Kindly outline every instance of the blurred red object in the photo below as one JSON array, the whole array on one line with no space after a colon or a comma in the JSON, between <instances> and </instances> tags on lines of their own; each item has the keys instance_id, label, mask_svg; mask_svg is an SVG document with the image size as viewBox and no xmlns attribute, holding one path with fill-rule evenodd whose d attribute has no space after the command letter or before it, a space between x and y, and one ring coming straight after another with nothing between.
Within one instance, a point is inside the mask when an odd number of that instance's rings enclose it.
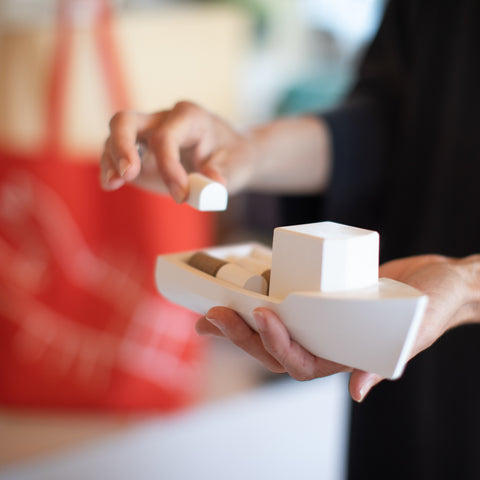
<instances>
[{"instance_id":1,"label":"blurred red object","mask_svg":"<svg viewBox=\"0 0 480 480\"><path fill-rule=\"evenodd\" d=\"M150 194L129 186L108 194L99 188L99 170L93 158L81 158L61 147L62 111L71 35L68 14L69 2L62 2L60 12L48 102L47 133L43 147L33 155L0 147L0 404L21 407L89 408L115 410L171 410L190 404L197 398L201 380L203 346L193 327L196 316L163 300L155 290L153 270L157 254L205 247L211 243L214 217L174 203L171 199ZM110 13L107 2L98 1L95 38L112 102L116 108L128 107L127 88L121 82L120 63L109 31Z\"/></svg>"}]
</instances>

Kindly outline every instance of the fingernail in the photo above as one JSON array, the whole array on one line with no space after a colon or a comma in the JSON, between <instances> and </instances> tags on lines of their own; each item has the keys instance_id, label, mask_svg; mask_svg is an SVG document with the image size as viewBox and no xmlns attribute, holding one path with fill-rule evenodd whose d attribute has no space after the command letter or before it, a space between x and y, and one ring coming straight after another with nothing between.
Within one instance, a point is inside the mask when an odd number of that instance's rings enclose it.
<instances>
[{"instance_id":1,"label":"fingernail","mask_svg":"<svg viewBox=\"0 0 480 480\"><path fill-rule=\"evenodd\" d=\"M127 171L130 167L130 162L125 158L121 158L118 163L119 173L119 175L123 177Z\"/></svg>"},{"instance_id":2,"label":"fingernail","mask_svg":"<svg viewBox=\"0 0 480 480\"><path fill-rule=\"evenodd\" d=\"M357 401L360 403L363 402L363 401L368 394L375 383L376 381L376 377L372 377L365 381L365 382L362 386L359 393L360 393L360 397Z\"/></svg>"},{"instance_id":3,"label":"fingernail","mask_svg":"<svg viewBox=\"0 0 480 480\"><path fill-rule=\"evenodd\" d=\"M108 168L105 173L104 176L103 180L104 184L108 184L111 180L115 174L115 172L112 168Z\"/></svg>"},{"instance_id":4,"label":"fingernail","mask_svg":"<svg viewBox=\"0 0 480 480\"><path fill-rule=\"evenodd\" d=\"M264 331L266 328L266 319L264 313L259 311L254 311L253 314L254 321L256 326L256 330L259 332Z\"/></svg>"},{"instance_id":5,"label":"fingernail","mask_svg":"<svg viewBox=\"0 0 480 480\"><path fill-rule=\"evenodd\" d=\"M169 189L172 196L176 203L181 203L184 201L185 197L185 192L183 188L177 184L171 184Z\"/></svg>"},{"instance_id":6,"label":"fingernail","mask_svg":"<svg viewBox=\"0 0 480 480\"><path fill-rule=\"evenodd\" d=\"M217 319L206 316L205 318L222 332L224 331L224 326L222 322Z\"/></svg>"}]
</instances>

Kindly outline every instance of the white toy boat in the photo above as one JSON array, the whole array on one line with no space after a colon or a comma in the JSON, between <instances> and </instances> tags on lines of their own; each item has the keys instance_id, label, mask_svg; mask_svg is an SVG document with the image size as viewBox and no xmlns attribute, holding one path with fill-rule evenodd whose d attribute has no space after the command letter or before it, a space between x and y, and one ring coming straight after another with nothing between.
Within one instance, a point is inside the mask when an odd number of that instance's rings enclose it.
<instances>
[{"instance_id":1,"label":"white toy boat","mask_svg":"<svg viewBox=\"0 0 480 480\"><path fill-rule=\"evenodd\" d=\"M291 337L315 355L349 366L378 374L386 378L397 378L402 374L413 344L427 304L427 297L412 287L390 279L382 278L370 286L335 292L293 291L283 299L252 292L207 274L186 264L194 252L182 253L158 256L156 267L156 284L160 293L169 300L203 315L213 306L225 306L237 311L251 327L255 328L251 312L258 307L267 307L277 313L287 327ZM253 249L263 248L268 254L269 250L259 244L250 243L205 249L212 256L223 259L233 256L249 256Z\"/></svg>"}]
</instances>

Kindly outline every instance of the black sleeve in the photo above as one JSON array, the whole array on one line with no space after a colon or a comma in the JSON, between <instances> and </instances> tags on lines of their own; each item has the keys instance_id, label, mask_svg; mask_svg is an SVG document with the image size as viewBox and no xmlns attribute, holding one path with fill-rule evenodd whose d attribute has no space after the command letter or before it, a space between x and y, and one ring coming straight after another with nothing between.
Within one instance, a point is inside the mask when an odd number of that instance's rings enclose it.
<instances>
[{"instance_id":1,"label":"black sleeve","mask_svg":"<svg viewBox=\"0 0 480 480\"><path fill-rule=\"evenodd\" d=\"M381 230L384 204L389 172L388 161L394 149L395 139L401 102L408 84L408 70L409 46L406 40L410 21L407 0L392 0L387 7L377 35L367 50L359 70L357 80L352 90L342 105L332 111L320 115L326 121L331 133L333 164L329 189L325 198L324 217L331 220L372 229Z\"/></svg>"}]
</instances>

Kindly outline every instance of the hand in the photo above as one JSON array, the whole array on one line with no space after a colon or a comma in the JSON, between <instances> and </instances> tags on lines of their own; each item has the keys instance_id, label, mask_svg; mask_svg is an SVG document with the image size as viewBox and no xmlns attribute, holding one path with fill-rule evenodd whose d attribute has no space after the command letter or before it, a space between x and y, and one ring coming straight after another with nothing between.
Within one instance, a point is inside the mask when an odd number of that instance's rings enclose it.
<instances>
[{"instance_id":1,"label":"hand","mask_svg":"<svg viewBox=\"0 0 480 480\"><path fill-rule=\"evenodd\" d=\"M215 307L197 322L197 331L201 334L211 334L225 337L256 358L272 371L279 373L286 372L299 381L323 377L340 372L350 372L349 390L353 400L362 401L373 386L379 383L383 378L375 374L351 368L314 356L290 338L286 329L278 317L270 310L263 308L255 309L254 314L258 333L252 330L235 311L222 307ZM427 348L447 330L459 324L479 320L478 277L480 255L457 260L435 255L423 255L388 262L380 267L380 276L391 278L412 285L429 296L429 303L413 349L410 358Z\"/></svg>"},{"instance_id":2,"label":"hand","mask_svg":"<svg viewBox=\"0 0 480 480\"><path fill-rule=\"evenodd\" d=\"M119 188L127 182L132 182L141 187L161 193L170 193L177 202L183 202L188 196L187 172L199 172L225 185L231 195L245 189L283 193L319 193L328 185L330 173L330 135L326 123L314 116L303 116L278 119L252 129L247 133L241 134L233 129L228 123L197 105L189 102L180 102L171 110L148 114L126 111L117 113L110 122L110 135L107 139L101 161L101 184L107 191ZM152 153L141 161L136 146L136 142L145 142Z\"/></svg>"},{"instance_id":3,"label":"hand","mask_svg":"<svg viewBox=\"0 0 480 480\"><path fill-rule=\"evenodd\" d=\"M456 259L437 255L421 255L391 261L384 264L380 267L380 276L391 278L410 285L425 293L429 298L428 305L413 348L410 357L411 358L427 348L448 330L462 324L475 322L479 321L478 303L480 255L474 255L460 259Z\"/></svg>"},{"instance_id":4,"label":"hand","mask_svg":"<svg viewBox=\"0 0 480 480\"><path fill-rule=\"evenodd\" d=\"M190 170L199 172L227 186L231 193L240 190L247 181L253 164L255 151L247 136L239 134L223 120L191 102L179 102L171 110L148 114L126 111L117 113L110 122L110 135L107 139L101 161L101 184L107 190L113 190L121 187L126 182L133 182L144 188L164 193L169 192L178 203L184 201L188 194L187 165ZM144 141L153 155L153 160L142 163L135 145L137 141Z\"/></svg>"}]
</instances>

